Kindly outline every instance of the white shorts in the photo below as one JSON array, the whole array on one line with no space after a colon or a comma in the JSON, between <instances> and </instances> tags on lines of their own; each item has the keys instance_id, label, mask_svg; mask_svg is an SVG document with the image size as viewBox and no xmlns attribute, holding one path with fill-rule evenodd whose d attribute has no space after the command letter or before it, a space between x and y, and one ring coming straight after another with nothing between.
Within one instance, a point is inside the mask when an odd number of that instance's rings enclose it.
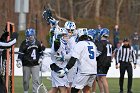
<instances>
[{"instance_id":1,"label":"white shorts","mask_svg":"<svg viewBox=\"0 0 140 93\"><path fill-rule=\"evenodd\" d=\"M96 77L96 75L86 75L78 73L77 73L72 84L72 88L73 87L77 89L82 89L86 86L92 87L92 85Z\"/></svg>"},{"instance_id":2,"label":"white shorts","mask_svg":"<svg viewBox=\"0 0 140 93\"><path fill-rule=\"evenodd\" d=\"M58 73L57 73L53 71L51 73L52 83L52 87L57 87L62 86L69 87L69 84L68 79L66 75L62 78L60 78L58 77Z\"/></svg>"},{"instance_id":3,"label":"white shorts","mask_svg":"<svg viewBox=\"0 0 140 93\"><path fill-rule=\"evenodd\" d=\"M77 72L77 63L75 63L75 64L69 71L67 75L68 76L68 80L69 82L73 82L75 76Z\"/></svg>"}]
</instances>

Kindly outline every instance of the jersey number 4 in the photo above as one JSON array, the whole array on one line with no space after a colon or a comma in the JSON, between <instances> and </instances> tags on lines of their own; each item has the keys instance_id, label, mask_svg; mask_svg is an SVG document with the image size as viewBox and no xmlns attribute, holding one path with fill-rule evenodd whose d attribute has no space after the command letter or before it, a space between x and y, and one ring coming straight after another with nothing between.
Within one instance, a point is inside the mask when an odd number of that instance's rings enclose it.
<instances>
[{"instance_id":1,"label":"jersey number 4","mask_svg":"<svg viewBox=\"0 0 140 93\"><path fill-rule=\"evenodd\" d=\"M33 49L31 56L33 59L34 61L36 58L36 51L37 50Z\"/></svg>"}]
</instances>

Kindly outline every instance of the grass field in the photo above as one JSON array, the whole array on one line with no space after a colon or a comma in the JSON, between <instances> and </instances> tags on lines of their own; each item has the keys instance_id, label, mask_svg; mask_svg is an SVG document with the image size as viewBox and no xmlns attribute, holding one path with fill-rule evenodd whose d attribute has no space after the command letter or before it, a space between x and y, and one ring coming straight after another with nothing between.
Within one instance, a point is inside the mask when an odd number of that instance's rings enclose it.
<instances>
[{"instance_id":1,"label":"grass field","mask_svg":"<svg viewBox=\"0 0 140 93\"><path fill-rule=\"evenodd\" d=\"M109 88L110 89L110 93L119 93L119 85L118 80L120 79L116 78L108 78ZM15 93L23 93L22 78L23 77L15 77ZM132 87L133 93L140 93L140 78L137 78L133 79L133 89ZM44 84L47 88L49 90L51 87L51 81L47 80L44 76L43 80ZM124 89L125 93L128 93L126 92L127 88L127 79L125 79L124 84ZM32 80L30 80L30 86L29 93L32 93L32 88L31 83L32 85ZM97 85L97 93L100 93L98 87Z\"/></svg>"}]
</instances>

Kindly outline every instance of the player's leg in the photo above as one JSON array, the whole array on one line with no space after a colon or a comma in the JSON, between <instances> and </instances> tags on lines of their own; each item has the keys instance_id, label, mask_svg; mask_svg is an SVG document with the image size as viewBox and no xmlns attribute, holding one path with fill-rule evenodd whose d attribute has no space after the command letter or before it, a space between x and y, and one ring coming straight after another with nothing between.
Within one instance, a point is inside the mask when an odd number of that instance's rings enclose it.
<instances>
[{"instance_id":1,"label":"player's leg","mask_svg":"<svg viewBox=\"0 0 140 93\"><path fill-rule=\"evenodd\" d=\"M133 74L132 71L132 67L131 63L128 63L127 71L128 75L128 82L127 89L128 93L131 93L132 83L132 78Z\"/></svg>"},{"instance_id":2,"label":"player's leg","mask_svg":"<svg viewBox=\"0 0 140 93\"><path fill-rule=\"evenodd\" d=\"M71 69L70 68L68 75L67 73L69 84L70 87L67 88L67 93L71 93L71 88L73 80L77 72L77 61Z\"/></svg>"},{"instance_id":3,"label":"player's leg","mask_svg":"<svg viewBox=\"0 0 140 93\"><path fill-rule=\"evenodd\" d=\"M39 79L40 77L39 76L40 66L38 65L36 66L31 67L32 79L32 81L33 85L32 83L33 89L33 93L36 93L38 87L40 83Z\"/></svg>"},{"instance_id":4,"label":"player's leg","mask_svg":"<svg viewBox=\"0 0 140 93\"><path fill-rule=\"evenodd\" d=\"M71 93L74 93L76 91L76 92L75 93L80 93L84 93L82 92L83 88L85 90L87 90L89 90L85 88L85 89L84 88L86 85L89 85L87 83L89 79L90 76L81 74L79 73L77 73L75 77L72 85L73 87L72 86L73 90L71 88ZM77 92L76 90L78 90ZM92 81L92 83L93 83L93 82ZM81 90L81 91L80 92L80 90Z\"/></svg>"},{"instance_id":5,"label":"player's leg","mask_svg":"<svg viewBox=\"0 0 140 93\"><path fill-rule=\"evenodd\" d=\"M98 79L95 79L92 86L92 93L96 93L96 80Z\"/></svg>"},{"instance_id":6,"label":"player's leg","mask_svg":"<svg viewBox=\"0 0 140 93\"><path fill-rule=\"evenodd\" d=\"M72 82L69 82L69 87L67 87L67 93L71 93L71 90Z\"/></svg>"},{"instance_id":7,"label":"player's leg","mask_svg":"<svg viewBox=\"0 0 140 93\"><path fill-rule=\"evenodd\" d=\"M108 82L106 78L106 76L102 76L102 81L105 93L109 93L109 89Z\"/></svg>"},{"instance_id":8,"label":"player's leg","mask_svg":"<svg viewBox=\"0 0 140 93\"><path fill-rule=\"evenodd\" d=\"M104 74L104 70L103 67L98 66L97 69L97 78L98 82L97 82L99 87L100 93L104 93L104 90L102 80L102 75Z\"/></svg>"},{"instance_id":9,"label":"player's leg","mask_svg":"<svg viewBox=\"0 0 140 93\"><path fill-rule=\"evenodd\" d=\"M85 86L83 89L83 93L92 93L90 91L90 87L89 86Z\"/></svg>"},{"instance_id":10,"label":"player's leg","mask_svg":"<svg viewBox=\"0 0 140 93\"><path fill-rule=\"evenodd\" d=\"M119 81L120 89L120 93L122 92L123 93L123 87L124 79L125 69L126 71L125 67L125 63L123 62L121 62L120 65L120 76Z\"/></svg>"},{"instance_id":11,"label":"player's leg","mask_svg":"<svg viewBox=\"0 0 140 93\"><path fill-rule=\"evenodd\" d=\"M58 92L58 88L54 87L52 87L49 91L48 93L57 93Z\"/></svg>"},{"instance_id":12,"label":"player's leg","mask_svg":"<svg viewBox=\"0 0 140 93\"><path fill-rule=\"evenodd\" d=\"M60 86L58 87L60 91L60 93L66 93L67 92L67 88L64 86Z\"/></svg>"},{"instance_id":13,"label":"player's leg","mask_svg":"<svg viewBox=\"0 0 140 93\"><path fill-rule=\"evenodd\" d=\"M85 84L84 88L83 89L83 93L91 93L91 89L94 81L96 79L96 75L90 75Z\"/></svg>"},{"instance_id":14,"label":"player's leg","mask_svg":"<svg viewBox=\"0 0 140 93\"><path fill-rule=\"evenodd\" d=\"M31 75L30 67L24 66L23 67L23 81L24 93L28 93L29 86L29 82Z\"/></svg>"},{"instance_id":15,"label":"player's leg","mask_svg":"<svg viewBox=\"0 0 140 93\"><path fill-rule=\"evenodd\" d=\"M99 89L100 91L100 93L104 93L104 90L102 81L102 77L101 76L97 76Z\"/></svg>"},{"instance_id":16,"label":"player's leg","mask_svg":"<svg viewBox=\"0 0 140 93\"><path fill-rule=\"evenodd\" d=\"M8 93L6 91L6 87L2 77L2 75L0 75L0 93Z\"/></svg>"}]
</instances>

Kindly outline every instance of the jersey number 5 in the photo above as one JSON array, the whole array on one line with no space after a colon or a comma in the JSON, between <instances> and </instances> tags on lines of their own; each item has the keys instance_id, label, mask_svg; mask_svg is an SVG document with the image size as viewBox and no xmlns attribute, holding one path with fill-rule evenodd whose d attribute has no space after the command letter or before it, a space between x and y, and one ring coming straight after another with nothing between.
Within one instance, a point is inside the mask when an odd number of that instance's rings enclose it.
<instances>
[{"instance_id":1,"label":"jersey number 5","mask_svg":"<svg viewBox=\"0 0 140 93\"><path fill-rule=\"evenodd\" d=\"M90 59L94 59L94 51L92 50L93 48L93 46L88 46L88 51L90 55L89 56Z\"/></svg>"}]
</instances>

